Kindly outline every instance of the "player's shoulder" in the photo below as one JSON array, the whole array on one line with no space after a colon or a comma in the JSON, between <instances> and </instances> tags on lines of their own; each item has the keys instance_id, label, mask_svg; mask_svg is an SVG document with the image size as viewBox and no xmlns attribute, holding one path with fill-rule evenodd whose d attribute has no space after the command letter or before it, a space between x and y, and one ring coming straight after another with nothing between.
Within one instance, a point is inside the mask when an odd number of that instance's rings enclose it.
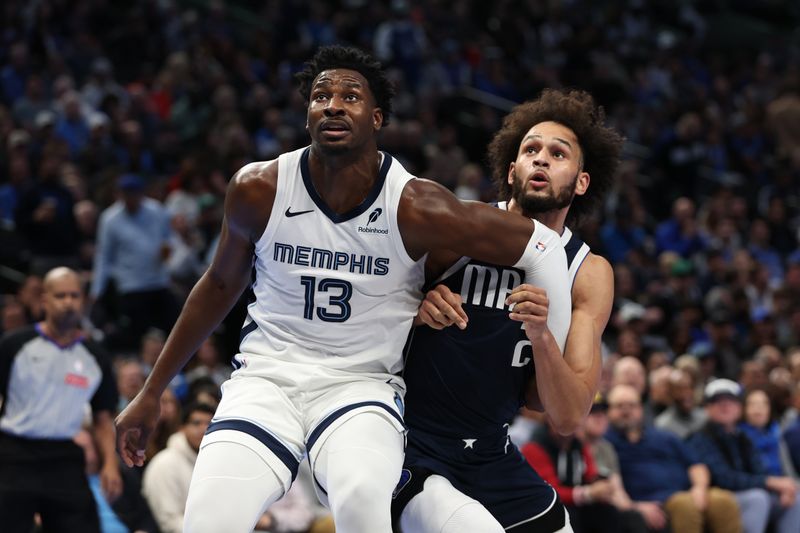
<instances>
[{"instance_id":1,"label":"player's shoulder","mask_svg":"<svg viewBox=\"0 0 800 533\"><path fill-rule=\"evenodd\" d=\"M235 203L255 206L262 205L265 200L274 198L277 187L278 173L278 159L249 163L238 170L232 178L228 188L228 193L229 200Z\"/></svg>"},{"instance_id":2,"label":"player's shoulder","mask_svg":"<svg viewBox=\"0 0 800 533\"><path fill-rule=\"evenodd\" d=\"M435 181L415 176L405 184L402 193L402 198L415 203L432 195L446 194L449 191L443 186Z\"/></svg>"},{"instance_id":3,"label":"player's shoulder","mask_svg":"<svg viewBox=\"0 0 800 533\"><path fill-rule=\"evenodd\" d=\"M449 214L452 207L451 201L456 199L450 191L440 184L428 179L415 177L406 182L400 195L398 210L398 216L405 225L412 221L416 221L425 226L436 223L441 217L445 217Z\"/></svg>"},{"instance_id":4,"label":"player's shoulder","mask_svg":"<svg viewBox=\"0 0 800 533\"><path fill-rule=\"evenodd\" d=\"M278 172L278 158L273 160L265 161L252 162L241 167L234 175L231 182L237 187L248 188L267 186L271 184L273 185L277 182Z\"/></svg>"},{"instance_id":5,"label":"player's shoulder","mask_svg":"<svg viewBox=\"0 0 800 533\"><path fill-rule=\"evenodd\" d=\"M609 261L602 256L589 251L587 254L578 272L578 276L598 278L611 278L613 283L613 270Z\"/></svg>"},{"instance_id":6,"label":"player's shoulder","mask_svg":"<svg viewBox=\"0 0 800 533\"><path fill-rule=\"evenodd\" d=\"M606 308L610 313L610 307L613 300L614 285L613 270L608 260L597 254L589 252L582 263L575 277L572 290L573 304L580 305L583 301L599 312L605 313Z\"/></svg>"},{"instance_id":7,"label":"player's shoulder","mask_svg":"<svg viewBox=\"0 0 800 533\"><path fill-rule=\"evenodd\" d=\"M242 234L248 234L252 238L256 238L263 233L266 222L269 218L276 195L278 176L278 160L251 163L244 166L233 176L227 190L225 204L225 215L230 226L240 228Z\"/></svg>"}]
</instances>

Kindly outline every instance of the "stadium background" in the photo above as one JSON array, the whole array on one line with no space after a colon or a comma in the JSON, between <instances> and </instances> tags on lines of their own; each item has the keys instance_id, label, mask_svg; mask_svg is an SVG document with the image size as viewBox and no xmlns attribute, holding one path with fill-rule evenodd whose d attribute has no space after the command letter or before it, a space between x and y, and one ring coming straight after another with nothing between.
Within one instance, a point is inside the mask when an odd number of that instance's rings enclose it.
<instances>
[{"instance_id":1,"label":"stadium background","mask_svg":"<svg viewBox=\"0 0 800 533\"><path fill-rule=\"evenodd\" d=\"M181 260L170 263L171 289L180 302L203 270L218 231L225 185L238 167L306 144L305 107L291 77L320 44L347 43L371 51L388 66L397 90L393 123L383 131L378 145L398 158L411 173L441 182L463 198L491 201L494 195L485 160L485 147L513 104L535 97L545 86L588 89L605 108L609 120L627 139L617 182L601 211L579 228L582 238L614 264L616 283L615 311L604 338L607 388L611 365L621 355L641 359L648 373L686 353L697 361L702 374L749 380L746 371L770 390L776 419L794 414L800 401L800 109L800 3L783 1L468 1L149 1L118 3L102 0L5 1L0 9L0 281L3 332L38 319L42 269L55 263L76 265L88 285L92 278L98 215L114 201L119 175L134 173L145 179L147 195L166 204L172 218L174 252L181 251ZM112 290L93 306L90 325L120 361L146 357L144 348L114 342L121 327ZM37 227L18 206L43 184L65 190L55 219ZM234 352L244 309L240 304L214 338L222 365Z\"/></svg>"}]
</instances>

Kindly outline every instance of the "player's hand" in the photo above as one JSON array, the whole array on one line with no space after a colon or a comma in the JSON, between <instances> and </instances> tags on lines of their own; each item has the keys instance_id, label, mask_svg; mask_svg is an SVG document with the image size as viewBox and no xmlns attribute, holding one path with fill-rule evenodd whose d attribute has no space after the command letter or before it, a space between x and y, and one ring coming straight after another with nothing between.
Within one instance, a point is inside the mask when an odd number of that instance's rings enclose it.
<instances>
[{"instance_id":1,"label":"player's hand","mask_svg":"<svg viewBox=\"0 0 800 533\"><path fill-rule=\"evenodd\" d=\"M512 305L511 312L509 316L512 320L523 322L527 334L530 339L536 336L541 336L547 329L547 322L549 307L549 301L546 291L541 288L526 284L522 284L513 289L505 301L506 305Z\"/></svg>"},{"instance_id":2,"label":"player's hand","mask_svg":"<svg viewBox=\"0 0 800 533\"><path fill-rule=\"evenodd\" d=\"M109 503L113 503L121 494L123 489L123 484L116 459L103 467L100 473L100 477L101 487L106 499Z\"/></svg>"},{"instance_id":3,"label":"player's hand","mask_svg":"<svg viewBox=\"0 0 800 533\"><path fill-rule=\"evenodd\" d=\"M160 415L160 398L141 391L117 417L115 421L117 436L117 447L123 461L128 467L137 466L143 466L145 457L145 449L149 436L153 430Z\"/></svg>"},{"instance_id":4,"label":"player's hand","mask_svg":"<svg viewBox=\"0 0 800 533\"><path fill-rule=\"evenodd\" d=\"M415 325L420 325L417 323L423 323L434 329L441 330L454 324L462 330L467 326L468 318L462 307L462 300L460 295L452 292L449 288L444 285L437 285L434 289L430 290L426 295L418 310L417 320L415 318Z\"/></svg>"},{"instance_id":5,"label":"player's hand","mask_svg":"<svg viewBox=\"0 0 800 533\"><path fill-rule=\"evenodd\" d=\"M636 510L642 515L649 529L661 530L666 526L667 518L664 512L659 504L655 502L637 502L635 505Z\"/></svg>"}]
</instances>

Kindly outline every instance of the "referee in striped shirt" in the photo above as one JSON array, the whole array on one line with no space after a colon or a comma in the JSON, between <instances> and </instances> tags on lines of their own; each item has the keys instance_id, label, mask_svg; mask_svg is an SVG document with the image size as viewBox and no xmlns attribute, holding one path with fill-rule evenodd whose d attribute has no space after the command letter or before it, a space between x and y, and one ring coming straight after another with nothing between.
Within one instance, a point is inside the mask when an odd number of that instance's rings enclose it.
<instances>
[{"instance_id":1,"label":"referee in striped shirt","mask_svg":"<svg viewBox=\"0 0 800 533\"><path fill-rule=\"evenodd\" d=\"M118 396L108 360L99 346L84 335L80 328L82 313L83 295L78 275L68 268L60 267L49 271L44 280L43 309L46 318L35 325L11 332L0 339L0 529L8 533L27 533L31 530L34 513L40 513L44 532L100 532L96 506L85 475L83 451L71 440L80 428L89 403L93 413L94 431L102 457L101 485L110 502L121 494L122 486L115 446L113 416Z\"/></svg>"}]
</instances>

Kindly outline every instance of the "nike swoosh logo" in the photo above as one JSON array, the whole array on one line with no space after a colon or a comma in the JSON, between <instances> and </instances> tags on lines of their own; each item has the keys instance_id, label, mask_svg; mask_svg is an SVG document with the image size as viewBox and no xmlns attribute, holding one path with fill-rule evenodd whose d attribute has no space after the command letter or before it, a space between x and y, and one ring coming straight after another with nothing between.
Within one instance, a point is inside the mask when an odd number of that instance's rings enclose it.
<instances>
[{"instance_id":1,"label":"nike swoosh logo","mask_svg":"<svg viewBox=\"0 0 800 533\"><path fill-rule=\"evenodd\" d=\"M286 209L285 216L288 217L293 217L309 213L314 211L313 209L309 210L293 212L290 211L290 207Z\"/></svg>"}]
</instances>

